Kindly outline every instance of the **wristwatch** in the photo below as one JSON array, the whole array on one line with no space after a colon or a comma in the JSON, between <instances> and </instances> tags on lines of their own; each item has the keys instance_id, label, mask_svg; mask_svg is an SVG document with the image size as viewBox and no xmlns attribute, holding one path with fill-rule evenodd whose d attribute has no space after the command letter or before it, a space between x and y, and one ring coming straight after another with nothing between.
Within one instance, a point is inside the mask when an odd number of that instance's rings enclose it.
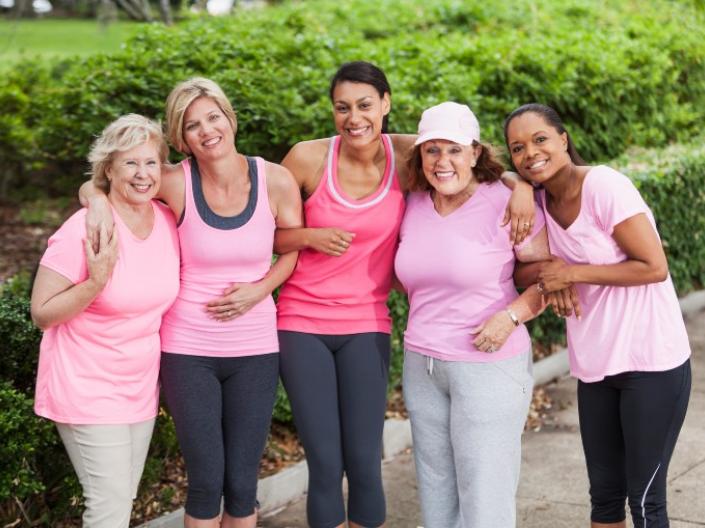
<instances>
[{"instance_id":1,"label":"wristwatch","mask_svg":"<svg viewBox=\"0 0 705 528\"><path fill-rule=\"evenodd\" d=\"M517 315L511 308L507 308L506 311L514 325L519 326L520 325L520 321Z\"/></svg>"}]
</instances>

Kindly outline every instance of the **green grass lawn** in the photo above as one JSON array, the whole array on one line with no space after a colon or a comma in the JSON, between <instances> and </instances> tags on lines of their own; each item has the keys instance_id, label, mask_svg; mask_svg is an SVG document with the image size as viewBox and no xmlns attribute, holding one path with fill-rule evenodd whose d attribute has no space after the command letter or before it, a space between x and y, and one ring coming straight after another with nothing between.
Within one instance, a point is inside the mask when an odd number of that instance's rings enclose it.
<instances>
[{"instance_id":1,"label":"green grass lawn","mask_svg":"<svg viewBox=\"0 0 705 528\"><path fill-rule=\"evenodd\" d=\"M140 23L119 21L104 27L94 20L58 19L26 20L0 19L0 70L24 58L35 57L63 57L75 55L89 55L95 53L118 50L121 44L139 28Z\"/></svg>"}]
</instances>

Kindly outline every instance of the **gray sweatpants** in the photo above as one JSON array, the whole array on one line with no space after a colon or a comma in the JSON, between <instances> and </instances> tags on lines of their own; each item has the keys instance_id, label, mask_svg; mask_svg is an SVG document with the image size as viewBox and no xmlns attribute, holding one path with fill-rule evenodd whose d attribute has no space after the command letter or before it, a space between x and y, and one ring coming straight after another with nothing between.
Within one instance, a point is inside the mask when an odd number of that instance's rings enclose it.
<instances>
[{"instance_id":1,"label":"gray sweatpants","mask_svg":"<svg viewBox=\"0 0 705 528\"><path fill-rule=\"evenodd\" d=\"M406 350L403 375L404 398L411 420L418 485L425 528L513 528L516 523L515 497L518 484L521 459L521 437L532 393L533 382L530 351L510 359L489 363L449 362L431 358Z\"/></svg>"}]
</instances>

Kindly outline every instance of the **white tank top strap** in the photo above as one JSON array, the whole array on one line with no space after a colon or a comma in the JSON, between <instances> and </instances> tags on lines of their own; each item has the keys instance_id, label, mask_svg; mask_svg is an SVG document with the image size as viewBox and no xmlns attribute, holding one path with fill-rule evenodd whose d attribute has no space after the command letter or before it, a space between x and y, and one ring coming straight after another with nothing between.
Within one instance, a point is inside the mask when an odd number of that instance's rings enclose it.
<instances>
[{"instance_id":1,"label":"white tank top strap","mask_svg":"<svg viewBox=\"0 0 705 528\"><path fill-rule=\"evenodd\" d=\"M385 134L381 135L383 145L385 150L386 164L384 176L379 188L372 194L373 198L356 201L352 201L345 198L338 190L336 186L337 166L338 155L340 144L340 136L332 137L329 147L326 170L326 184L329 192L335 201L349 208L356 209L363 209L371 207L381 202L386 196L396 178L396 170L394 153L391 139Z\"/></svg>"}]
</instances>

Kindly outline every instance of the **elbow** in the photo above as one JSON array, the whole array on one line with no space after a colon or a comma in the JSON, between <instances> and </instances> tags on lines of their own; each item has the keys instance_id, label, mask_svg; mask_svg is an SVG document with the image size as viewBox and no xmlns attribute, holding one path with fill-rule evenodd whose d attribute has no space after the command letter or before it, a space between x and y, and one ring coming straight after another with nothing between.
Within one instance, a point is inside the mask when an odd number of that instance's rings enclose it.
<instances>
[{"instance_id":1,"label":"elbow","mask_svg":"<svg viewBox=\"0 0 705 528\"><path fill-rule=\"evenodd\" d=\"M664 281L669 277L669 272L667 263L663 263L663 264L656 267L653 271L653 283L659 283Z\"/></svg>"},{"instance_id":2,"label":"elbow","mask_svg":"<svg viewBox=\"0 0 705 528\"><path fill-rule=\"evenodd\" d=\"M33 324L41 330L45 331L51 326L50 322L44 317L42 315L38 310L32 309L31 312L31 317Z\"/></svg>"}]
</instances>

